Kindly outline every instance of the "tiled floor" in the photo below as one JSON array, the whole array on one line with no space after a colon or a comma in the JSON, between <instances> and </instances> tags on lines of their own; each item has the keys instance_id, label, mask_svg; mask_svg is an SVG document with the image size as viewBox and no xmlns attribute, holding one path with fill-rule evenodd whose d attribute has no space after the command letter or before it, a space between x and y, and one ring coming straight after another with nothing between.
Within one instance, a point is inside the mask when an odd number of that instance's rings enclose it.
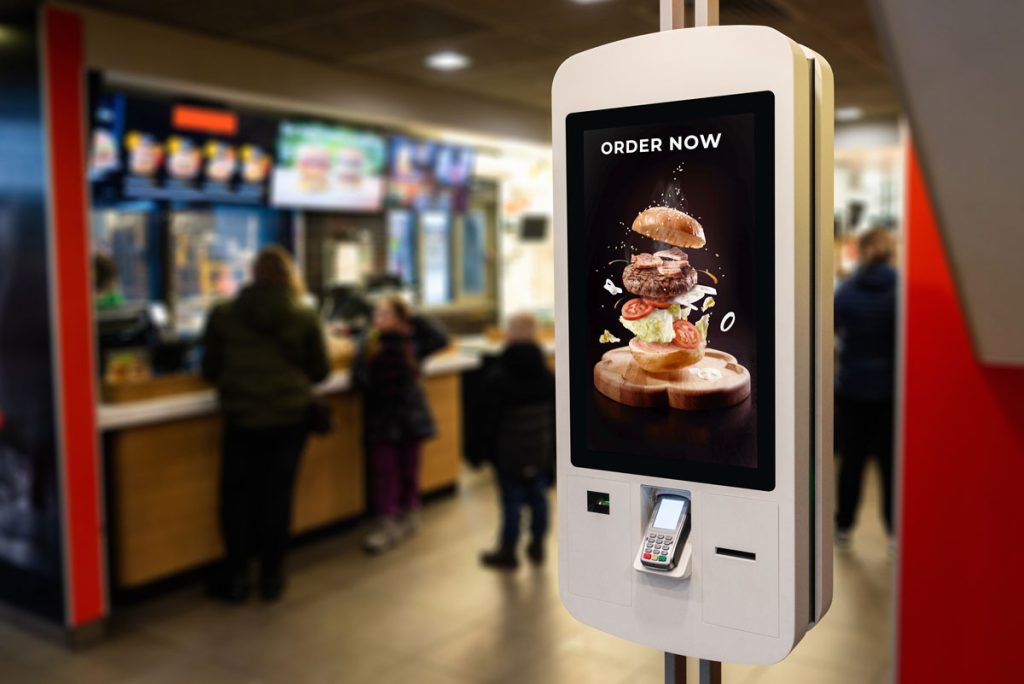
<instances>
[{"instance_id":1,"label":"tiled floor","mask_svg":"<svg viewBox=\"0 0 1024 684\"><path fill-rule=\"evenodd\" d=\"M487 476L469 475L458 496L430 504L425 511L422 534L391 555L369 559L359 549L361 529L305 546L295 553L289 595L278 605L223 606L206 600L197 586L121 611L108 641L76 653L6 624L0 624L0 681L7 683L88 684L92 682L203 684L342 682L453 684L460 682L575 683L663 682L662 654L605 635L575 622L559 604L554 563L539 571L525 566L514 574L487 573L477 566L476 553L493 540L497 507ZM834 605L822 624L811 632L783 664L770 667L725 666L723 680L729 684L873 684L888 681L890 664L890 564L877 512L877 489L873 472L852 553L836 558Z\"/></svg>"}]
</instances>

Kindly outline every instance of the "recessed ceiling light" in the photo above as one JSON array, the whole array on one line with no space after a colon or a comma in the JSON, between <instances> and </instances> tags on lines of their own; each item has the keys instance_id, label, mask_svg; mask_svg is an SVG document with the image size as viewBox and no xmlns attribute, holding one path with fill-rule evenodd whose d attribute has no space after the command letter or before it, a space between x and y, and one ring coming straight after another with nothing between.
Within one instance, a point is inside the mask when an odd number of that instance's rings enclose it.
<instances>
[{"instance_id":1,"label":"recessed ceiling light","mask_svg":"<svg viewBox=\"0 0 1024 684\"><path fill-rule=\"evenodd\" d=\"M863 117L864 111L859 107L852 106L850 107L840 107L835 110L835 121L846 122L857 120Z\"/></svg>"},{"instance_id":2,"label":"recessed ceiling light","mask_svg":"<svg viewBox=\"0 0 1024 684\"><path fill-rule=\"evenodd\" d=\"M426 65L431 68L444 71L450 71L459 70L468 67L472 61L467 56L461 53L449 50L445 50L429 55L425 61Z\"/></svg>"}]
</instances>

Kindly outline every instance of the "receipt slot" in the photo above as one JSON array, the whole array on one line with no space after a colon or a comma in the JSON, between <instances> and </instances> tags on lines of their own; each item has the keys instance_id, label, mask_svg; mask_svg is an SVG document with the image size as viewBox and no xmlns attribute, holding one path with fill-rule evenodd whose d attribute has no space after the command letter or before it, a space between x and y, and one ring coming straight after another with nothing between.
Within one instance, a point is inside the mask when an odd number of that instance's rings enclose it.
<instances>
[{"instance_id":1,"label":"receipt slot","mask_svg":"<svg viewBox=\"0 0 1024 684\"><path fill-rule=\"evenodd\" d=\"M768 663L782 660L828 609L832 595L831 526L832 78L827 63L772 28L729 26L668 31L620 41L573 56L559 67L552 89L557 279L559 582L562 601L575 618L603 631L674 654L729 662Z\"/></svg>"}]
</instances>

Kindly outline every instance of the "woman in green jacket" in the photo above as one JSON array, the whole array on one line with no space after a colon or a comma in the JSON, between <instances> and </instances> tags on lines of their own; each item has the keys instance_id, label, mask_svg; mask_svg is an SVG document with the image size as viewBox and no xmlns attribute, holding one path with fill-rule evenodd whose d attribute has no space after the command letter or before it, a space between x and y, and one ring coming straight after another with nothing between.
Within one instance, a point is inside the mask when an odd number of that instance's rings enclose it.
<instances>
[{"instance_id":1,"label":"woman in green jacket","mask_svg":"<svg viewBox=\"0 0 1024 684\"><path fill-rule=\"evenodd\" d=\"M265 600L276 600L284 591L284 558L288 543L295 475L307 438L313 384L322 381L330 371L322 328L316 311L302 303L303 288L289 253L274 245L259 252L253 267L253 281L232 300L215 307L210 314L204 336L203 377L216 384L224 421L220 513L226 556L222 574L212 587L214 594L232 602L246 601L250 591L249 568L252 556L260 558L260 591Z\"/></svg>"}]
</instances>

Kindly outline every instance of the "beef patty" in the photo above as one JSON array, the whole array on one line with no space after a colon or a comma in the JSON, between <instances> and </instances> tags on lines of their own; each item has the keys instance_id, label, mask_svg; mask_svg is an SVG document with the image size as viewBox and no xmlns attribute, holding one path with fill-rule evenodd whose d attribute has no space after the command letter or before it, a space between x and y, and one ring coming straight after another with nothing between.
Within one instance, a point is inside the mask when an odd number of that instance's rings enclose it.
<instances>
[{"instance_id":1,"label":"beef patty","mask_svg":"<svg viewBox=\"0 0 1024 684\"><path fill-rule=\"evenodd\" d=\"M626 290L637 295L659 300L666 300L674 298L692 289L696 283L698 275L696 270L687 263L683 263L677 274L665 275L659 272L659 268L641 268L634 264L627 265L623 272L622 282Z\"/></svg>"}]
</instances>

